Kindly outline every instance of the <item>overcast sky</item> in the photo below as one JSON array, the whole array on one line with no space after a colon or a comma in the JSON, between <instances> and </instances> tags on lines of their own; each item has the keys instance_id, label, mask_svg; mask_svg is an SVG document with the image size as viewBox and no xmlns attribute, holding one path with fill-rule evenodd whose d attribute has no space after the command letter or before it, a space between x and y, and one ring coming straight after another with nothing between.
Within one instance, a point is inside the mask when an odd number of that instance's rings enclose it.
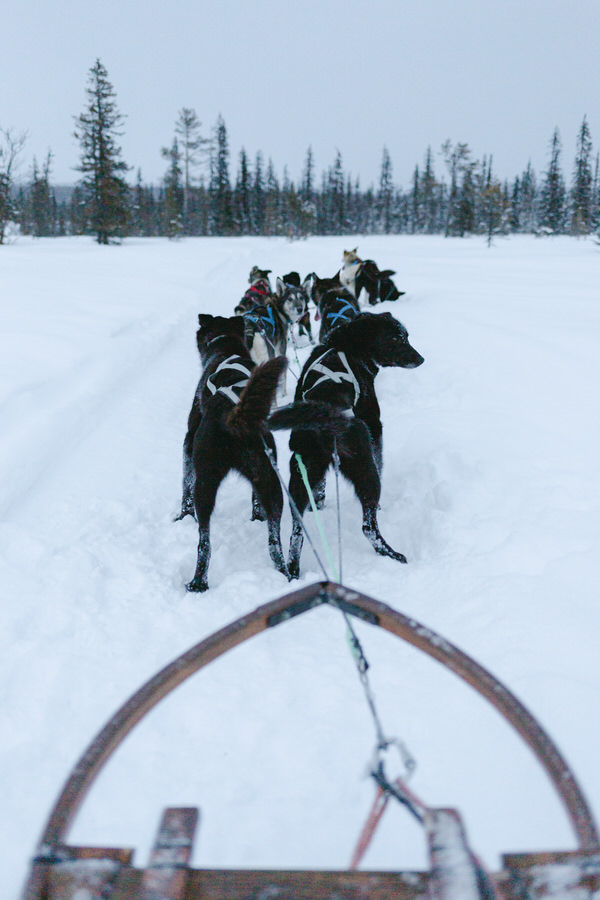
<instances>
[{"instance_id":1,"label":"overcast sky","mask_svg":"<svg viewBox=\"0 0 600 900\"><path fill-rule=\"evenodd\" d=\"M428 144L436 154L436 174L441 175L444 167L438 152L444 139L469 143L476 157L493 154L495 170L502 178L521 174L530 158L539 175L547 167L549 138L558 126L563 142L563 171L570 182L576 135L586 114L595 152L600 149L600 0L340 0L122 0L5 0L0 29L0 127L29 132L20 172L26 178L34 155L40 163L50 148L54 155L52 179L55 183L75 183L80 150L73 134L73 118L85 109L88 70L99 57L115 90L119 109L126 117L121 143L124 160L148 182L157 182L167 169L159 149L171 143L178 111L184 106L195 109L208 137L219 114L226 120L234 179L242 145L252 159L260 149L281 177L285 164L292 180L299 180L309 144L313 148L317 174L330 165L339 148L346 172L360 177L362 187L378 180L383 146L388 146L396 184L408 188L415 164L421 165Z\"/></svg>"}]
</instances>

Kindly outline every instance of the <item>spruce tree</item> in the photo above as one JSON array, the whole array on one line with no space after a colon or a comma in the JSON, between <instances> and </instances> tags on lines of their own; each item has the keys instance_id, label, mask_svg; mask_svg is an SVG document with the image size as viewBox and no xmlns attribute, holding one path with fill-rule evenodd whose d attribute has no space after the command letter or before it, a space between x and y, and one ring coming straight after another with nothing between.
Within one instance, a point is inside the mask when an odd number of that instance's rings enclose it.
<instances>
[{"instance_id":1,"label":"spruce tree","mask_svg":"<svg viewBox=\"0 0 600 900\"><path fill-rule=\"evenodd\" d=\"M181 164L182 156L176 137L171 147L161 149L162 156L170 162L164 178L164 230L169 238L180 237L183 231L184 189L182 183L182 169Z\"/></svg>"},{"instance_id":2,"label":"spruce tree","mask_svg":"<svg viewBox=\"0 0 600 900\"><path fill-rule=\"evenodd\" d=\"M229 146L226 126L223 117L219 115L214 131L214 141L211 154L211 178L209 187L211 196L213 227L213 234L224 235L232 234L233 229L232 202L232 195L229 171Z\"/></svg>"},{"instance_id":3,"label":"spruce tree","mask_svg":"<svg viewBox=\"0 0 600 900\"><path fill-rule=\"evenodd\" d=\"M75 136L80 143L81 151L81 161L77 169L84 174L80 182L84 197L87 229L95 233L98 244L105 244L124 235L128 218L128 187L121 175L129 168L121 158L121 150L116 139L124 133L119 130L124 119L117 109L114 89L109 81L107 71L98 58L88 75L87 106L85 111L76 118Z\"/></svg>"},{"instance_id":4,"label":"spruce tree","mask_svg":"<svg viewBox=\"0 0 600 900\"><path fill-rule=\"evenodd\" d=\"M578 136L571 194L571 232L576 235L590 234L592 223L592 206L593 200L592 193L593 183L591 159L592 155L592 144L589 127L585 115Z\"/></svg>"},{"instance_id":5,"label":"spruce tree","mask_svg":"<svg viewBox=\"0 0 600 900\"><path fill-rule=\"evenodd\" d=\"M378 206L380 225L381 231L386 234L390 233L392 226L392 209L393 195L392 162L388 151L385 146L383 149L379 183L378 202Z\"/></svg>"},{"instance_id":6,"label":"spruce tree","mask_svg":"<svg viewBox=\"0 0 600 900\"><path fill-rule=\"evenodd\" d=\"M538 209L539 203L536 175L530 160L521 178L520 193L520 201L519 230L528 233L535 232L537 228L539 211Z\"/></svg>"},{"instance_id":7,"label":"spruce tree","mask_svg":"<svg viewBox=\"0 0 600 900\"><path fill-rule=\"evenodd\" d=\"M437 203L437 185L435 177L432 153L431 147L427 147L424 170L421 179L421 193L423 224L424 231L429 234L435 233L437 227L437 218L438 214Z\"/></svg>"},{"instance_id":8,"label":"spruce tree","mask_svg":"<svg viewBox=\"0 0 600 900\"><path fill-rule=\"evenodd\" d=\"M252 233L252 216L251 193L252 189L251 178L246 150L242 147L239 158L239 167L233 199L233 214L236 231L240 234L248 234Z\"/></svg>"},{"instance_id":9,"label":"spruce tree","mask_svg":"<svg viewBox=\"0 0 600 900\"><path fill-rule=\"evenodd\" d=\"M51 236L56 233L55 222L55 200L50 184L50 174L52 155L49 151L41 171L38 167L37 161L34 156L31 180L29 187L26 205L27 231L35 236Z\"/></svg>"},{"instance_id":10,"label":"spruce tree","mask_svg":"<svg viewBox=\"0 0 600 900\"><path fill-rule=\"evenodd\" d=\"M264 179L263 164L263 157L261 151L257 151L255 162L253 189L253 206L254 210L253 219L253 234L262 234L264 226L266 201L266 191Z\"/></svg>"},{"instance_id":11,"label":"spruce tree","mask_svg":"<svg viewBox=\"0 0 600 900\"><path fill-rule=\"evenodd\" d=\"M557 234L564 231L565 219L565 204L566 192L560 162L562 147L559 131L556 127L550 145L550 162L543 181L540 194L540 226L552 234Z\"/></svg>"}]
</instances>

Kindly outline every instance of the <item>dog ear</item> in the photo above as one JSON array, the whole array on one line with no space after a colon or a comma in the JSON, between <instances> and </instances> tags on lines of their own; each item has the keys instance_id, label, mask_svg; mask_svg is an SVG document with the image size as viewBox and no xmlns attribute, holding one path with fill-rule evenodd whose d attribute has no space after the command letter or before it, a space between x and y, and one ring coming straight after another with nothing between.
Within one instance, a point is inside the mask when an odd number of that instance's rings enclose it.
<instances>
[{"instance_id":1,"label":"dog ear","mask_svg":"<svg viewBox=\"0 0 600 900\"><path fill-rule=\"evenodd\" d=\"M301 285L303 289L310 293L314 284L316 277L315 273L310 273L305 278Z\"/></svg>"},{"instance_id":2,"label":"dog ear","mask_svg":"<svg viewBox=\"0 0 600 900\"><path fill-rule=\"evenodd\" d=\"M379 276L382 277L388 278L396 274L395 270L385 269L387 270L380 270L379 272Z\"/></svg>"},{"instance_id":3,"label":"dog ear","mask_svg":"<svg viewBox=\"0 0 600 900\"><path fill-rule=\"evenodd\" d=\"M209 314L198 314L198 322L201 327L207 327L212 321L214 317Z\"/></svg>"},{"instance_id":4,"label":"dog ear","mask_svg":"<svg viewBox=\"0 0 600 900\"><path fill-rule=\"evenodd\" d=\"M277 277L276 282L276 292L279 297L281 297L283 293L284 289L284 284L283 280L279 277Z\"/></svg>"}]
</instances>

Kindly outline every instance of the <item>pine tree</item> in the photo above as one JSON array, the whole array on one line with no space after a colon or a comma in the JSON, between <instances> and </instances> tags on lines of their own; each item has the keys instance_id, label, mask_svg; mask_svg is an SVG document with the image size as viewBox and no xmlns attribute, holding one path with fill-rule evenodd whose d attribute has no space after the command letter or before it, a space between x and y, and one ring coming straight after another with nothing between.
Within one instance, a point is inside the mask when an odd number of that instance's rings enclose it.
<instances>
[{"instance_id":1,"label":"pine tree","mask_svg":"<svg viewBox=\"0 0 600 900\"><path fill-rule=\"evenodd\" d=\"M539 202L536 175L530 160L521 178L520 191L519 230L527 233L531 233L537 230L539 210Z\"/></svg>"},{"instance_id":2,"label":"pine tree","mask_svg":"<svg viewBox=\"0 0 600 900\"><path fill-rule=\"evenodd\" d=\"M566 192L560 162L562 147L559 131L556 127L550 145L550 162L543 181L540 194L540 225L551 233L556 234L563 232L565 223L565 206Z\"/></svg>"},{"instance_id":3,"label":"pine tree","mask_svg":"<svg viewBox=\"0 0 600 900\"><path fill-rule=\"evenodd\" d=\"M425 159L425 166L421 180L422 216L423 214L423 228L426 233L431 234L437 230L437 185L434 172L433 158L431 148L428 146Z\"/></svg>"},{"instance_id":4,"label":"pine tree","mask_svg":"<svg viewBox=\"0 0 600 900\"><path fill-rule=\"evenodd\" d=\"M342 234L346 230L345 223L345 180L341 152L337 149L333 166L329 169L328 186L328 203L329 221L328 226L330 233L337 234Z\"/></svg>"},{"instance_id":5,"label":"pine tree","mask_svg":"<svg viewBox=\"0 0 600 900\"><path fill-rule=\"evenodd\" d=\"M219 115L214 131L214 140L211 150L211 175L209 189L211 197L212 217L212 233L219 235L227 235L233 232L232 197L229 170L229 147L227 130L223 117Z\"/></svg>"},{"instance_id":6,"label":"pine tree","mask_svg":"<svg viewBox=\"0 0 600 900\"><path fill-rule=\"evenodd\" d=\"M492 156L488 164L484 163L485 181L481 196L481 220L487 236L488 247L492 244L493 237L503 230L504 220L504 200L501 182L492 174Z\"/></svg>"},{"instance_id":7,"label":"pine tree","mask_svg":"<svg viewBox=\"0 0 600 900\"><path fill-rule=\"evenodd\" d=\"M169 238L179 237L183 232L184 189L182 183L182 169L181 165L182 155L176 137L171 147L162 149L161 155L169 161L167 172L164 177L164 229Z\"/></svg>"},{"instance_id":8,"label":"pine tree","mask_svg":"<svg viewBox=\"0 0 600 900\"><path fill-rule=\"evenodd\" d=\"M302 226L302 234L310 234L314 232L316 228L317 212L317 207L314 188L314 163L312 147L309 146L307 152L299 195L301 204Z\"/></svg>"},{"instance_id":9,"label":"pine tree","mask_svg":"<svg viewBox=\"0 0 600 900\"><path fill-rule=\"evenodd\" d=\"M4 243L7 225L15 215L15 208L12 198L12 192L14 176L18 162L18 158L24 146L27 137L26 132L16 136L11 128L7 129L0 129L0 245Z\"/></svg>"},{"instance_id":10,"label":"pine tree","mask_svg":"<svg viewBox=\"0 0 600 900\"><path fill-rule=\"evenodd\" d=\"M252 212L251 195L252 189L251 178L246 150L242 147L239 158L239 167L233 199L234 205L234 222L236 230L239 234L248 234L252 233Z\"/></svg>"},{"instance_id":11,"label":"pine tree","mask_svg":"<svg viewBox=\"0 0 600 900\"><path fill-rule=\"evenodd\" d=\"M114 90L108 79L107 71L98 58L89 72L87 94L88 99L86 111L76 118L75 136L81 145L81 161L77 169L84 174L80 182L85 198L87 226L94 233L99 244L108 244L111 240L124 234L128 217L127 199L128 187L121 175L129 168L121 158L121 150L116 139L124 133L119 130L124 119L117 109Z\"/></svg>"},{"instance_id":12,"label":"pine tree","mask_svg":"<svg viewBox=\"0 0 600 900\"><path fill-rule=\"evenodd\" d=\"M262 235L264 226L266 201L266 193L263 169L263 158L262 154L259 150L256 155L255 163L253 189L253 197L254 217L253 233Z\"/></svg>"},{"instance_id":13,"label":"pine tree","mask_svg":"<svg viewBox=\"0 0 600 900\"><path fill-rule=\"evenodd\" d=\"M447 203L445 231L446 236L453 235L464 236L465 232L472 230L474 212L473 207L473 173L474 163L470 160L471 152L467 143L458 143L454 147L449 139L442 146L442 150L451 179ZM459 186L459 178L462 174L462 182Z\"/></svg>"},{"instance_id":14,"label":"pine tree","mask_svg":"<svg viewBox=\"0 0 600 900\"><path fill-rule=\"evenodd\" d=\"M31 181L29 186L26 205L27 231L35 236L53 236L56 232L55 208L56 204L50 184L50 174L52 155L49 151L43 169L39 169L35 157L33 163Z\"/></svg>"},{"instance_id":15,"label":"pine tree","mask_svg":"<svg viewBox=\"0 0 600 900\"><path fill-rule=\"evenodd\" d=\"M383 149L379 183L378 200L380 227L384 234L389 234L392 227L392 212L393 192L392 165L390 156L386 146Z\"/></svg>"},{"instance_id":16,"label":"pine tree","mask_svg":"<svg viewBox=\"0 0 600 900\"><path fill-rule=\"evenodd\" d=\"M578 136L571 194L571 232L576 235L590 234L592 223L592 205L593 201L592 188L593 184L591 160L592 156L592 144L589 127L585 115Z\"/></svg>"},{"instance_id":17,"label":"pine tree","mask_svg":"<svg viewBox=\"0 0 600 900\"><path fill-rule=\"evenodd\" d=\"M175 132L179 139L178 143L180 148L183 174L183 208L182 212L183 222L183 229L185 233L190 233L190 200L193 183L193 170L202 164L208 156L210 148L210 140L200 134L201 123L194 109L184 107L180 110L175 128Z\"/></svg>"}]
</instances>

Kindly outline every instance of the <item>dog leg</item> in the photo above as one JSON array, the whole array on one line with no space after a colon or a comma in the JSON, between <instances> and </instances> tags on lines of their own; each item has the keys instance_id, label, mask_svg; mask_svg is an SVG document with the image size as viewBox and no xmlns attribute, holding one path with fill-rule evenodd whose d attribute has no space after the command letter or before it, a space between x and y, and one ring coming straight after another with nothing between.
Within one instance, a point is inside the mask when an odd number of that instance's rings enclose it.
<instances>
[{"instance_id":1,"label":"dog leg","mask_svg":"<svg viewBox=\"0 0 600 900\"><path fill-rule=\"evenodd\" d=\"M208 590L207 573L211 553L209 523L199 527L199 538L196 571L193 578L186 586L186 590L193 592L203 592Z\"/></svg>"},{"instance_id":2,"label":"dog leg","mask_svg":"<svg viewBox=\"0 0 600 900\"><path fill-rule=\"evenodd\" d=\"M193 592L202 592L208 590L207 573L211 555L210 536L210 522L220 484L229 470L228 460L223 455L217 460L211 457L207 451L210 447L214 446L214 440L211 435L205 432L200 439L195 442L194 457L195 482L194 487L194 504L199 533L196 570L193 578L186 586L187 590Z\"/></svg>"},{"instance_id":3,"label":"dog leg","mask_svg":"<svg viewBox=\"0 0 600 900\"><path fill-rule=\"evenodd\" d=\"M296 435L293 443L292 450L297 450L300 454L306 467L310 485L316 500L319 493L319 488L325 484L325 473L329 464L330 460L324 452L315 447L309 448L300 435ZM293 454L290 463L290 475L289 492L301 518L309 503L308 495L303 481L295 454ZM304 537L302 524L294 514L288 561L289 579L299 578L299 566Z\"/></svg>"},{"instance_id":4,"label":"dog leg","mask_svg":"<svg viewBox=\"0 0 600 900\"><path fill-rule=\"evenodd\" d=\"M178 521L189 515L194 515L194 504L193 499L195 479L195 475L192 456L193 456L193 448L194 438L202 418L199 408L199 404L196 395L188 419L188 427L183 446L183 472L181 511L174 521Z\"/></svg>"},{"instance_id":5,"label":"dog leg","mask_svg":"<svg viewBox=\"0 0 600 900\"><path fill-rule=\"evenodd\" d=\"M365 424L356 418L350 427L346 441L353 451L352 455L345 456L342 452L340 459L340 467L343 475L352 483L363 510L363 532L375 550L379 555L388 556L402 563L408 562L404 555L394 550L383 538L378 528L377 513L381 491L381 483L377 463L373 450L372 438Z\"/></svg>"},{"instance_id":6,"label":"dog leg","mask_svg":"<svg viewBox=\"0 0 600 900\"><path fill-rule=\"evenodd\" d=\"M194 508L193 497L195 478L191 453L191 442L188 442L188 435L184 441L183 472L182 497L180 513L175 517L174 521L178 521L189 515L194 515Z\"/></svg>"},{"instance_id":7,"label":"dog leg","mask_svg":"<svg viewBox=\"0 0 600 900\"><path fill-rule=\"evenodd\" d=\"M375 508L370 509L363 509L363 524L362 528L363 532L375 550L376 553L383 556L387 556L402 563L408 563L405 556L392 548L383 538L379 530Z\"/></svg>"},{"instance_id":8,"label":"dog leg","mask_svg":"<svg viewBox=\"0 0 600 900\"><path fill-rule=\"evenodd\" d=\"M268 524L268 547L270 556L275 568L288 578L288 570L283 553L281 542L280 525L283 508L283 494L279 480L261 446L256 446L255 451L247 457L240 468L241 474L251 482L253 490L253 507L261 516L261 520L266 519ZM266 440L271 450L275 453L275 445L272 435L268 434Z\"/></svg>"}]
</instances>

